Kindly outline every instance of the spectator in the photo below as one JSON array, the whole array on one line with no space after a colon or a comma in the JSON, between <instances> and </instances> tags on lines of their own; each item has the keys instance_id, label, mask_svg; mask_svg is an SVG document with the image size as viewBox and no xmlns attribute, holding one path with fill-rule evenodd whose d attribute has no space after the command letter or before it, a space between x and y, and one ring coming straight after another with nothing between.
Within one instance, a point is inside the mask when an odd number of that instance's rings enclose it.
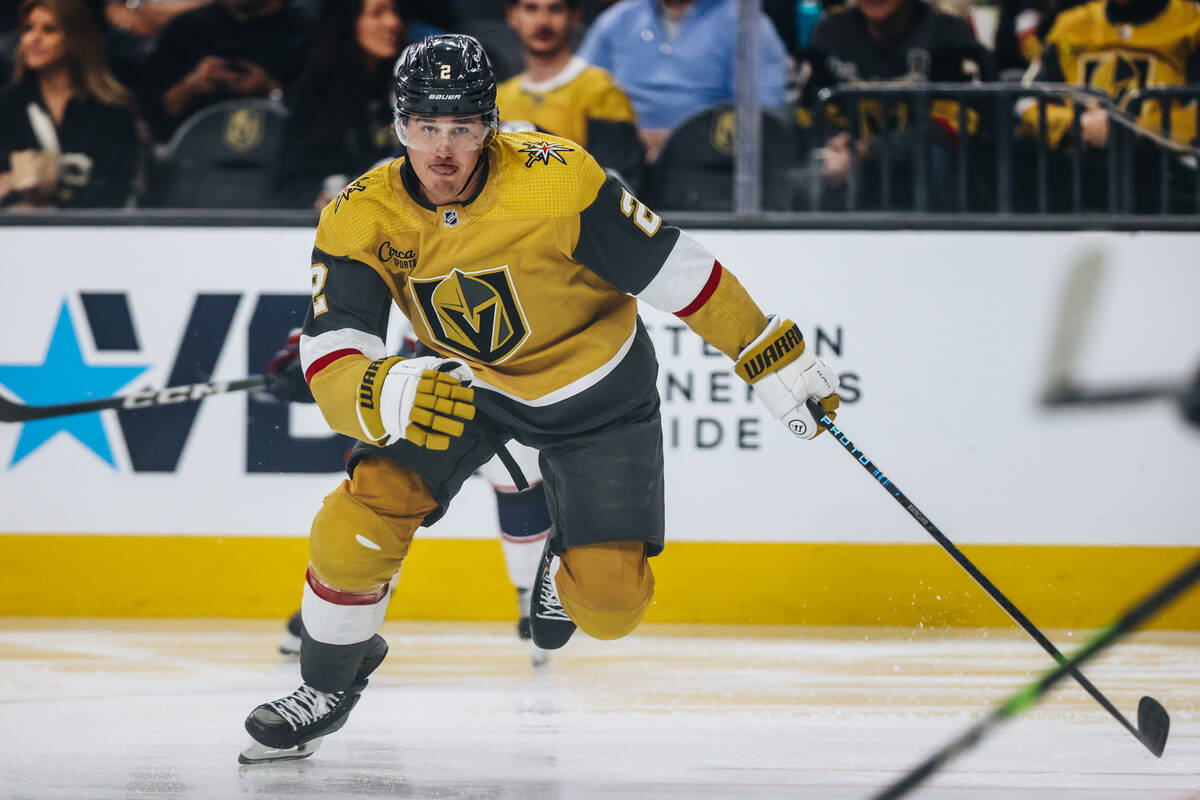
<instances>
[{"instance_id":1,"label":"spectator","mask_svg":"<svg viewBox=\"0 0 1200 800\"><path fill-rule=\"evenodd\" d=\"M817 92L826 87L869 81L922 82L948 82L995 78L990 53L976 40L966 20L939 11L923 0L860 0L855 7L829 15L817 24L810 46L811 77L805 87L805 106L813 109ZM954 175L951 151L958 143L959 106L955 102L943 99L930 102L929 141L917 141L915 129L908 124L909 108L903 101L887 108L877 101L862 101L857 109L839 108L829 117L836 127L846 128L824 142L823 178L831 187L840 187L849 177L851 146L864 163L863 201L867 206L881 203L879 163L884 147L898 179L891 182L896 196L888 199L895 204L911 203L913 179L911 158L915 147L925 147L930 155L933 207L950 205ZM856 111L861 122L857 140L851 140L851 111ZM968 118L969 127L978 122L974 111Z\"/></svg>"},{"instance_id":2,"label":"spectator","mask_svg":"<svg viewBox=\"0 0 1200 800\"><path fill-rule=\"evenodd\" d=\"M109 64L117 78L127 85L134 86L141 82L142 71L146 61L152 51L157 37L170 20L180 14L208 4L213 0L100 0L98 11L101 25L107 24L107 30L103 31Z\"/></svg>"},{"instance_id":3,"label":"spectator","mask_svg":"<svg viewBox=\"0 0 1200 800\"><path fill-rule=\"evenodd\" d=\"M19 38L13 83L0 94L0 200L22 208L57 207L120 207L129 200L138 163L139 139L131 94L113 77L104 59L102 42L92 14L81 0L23 0L18 9Z\"/></svg>"},{"instance_id":4,"label":"spectator","mask_svg":"<svg viewBox=\"0 0 1200 800\"><path fill-rule=\"evenodd\" d=\"M629 184L636 187L642 176L643 151L637 132L634 112L628 97L605 70L590 65L570 51L570 37L581 21L580 0L508 0L507 22L521 39L527 70L505 82L498 87L497 103L502 124L524 121L540 130L573 140L589 151L603 167L614 169Z\"/></svg>"},{"instance_id":5,"label":"spectator","mask_svg":"<svg viewBox=\"0 0 1200 800\"><path fill-rule=\"evenodd\" d=\"M157 138L165 141L183 118L215 102L240 98L282 98L303 66L307 30L299 13L289 8L283 0L219 0L210 5L176 16L163 30L145 68L144 102Z\"/></svg>"},{"instance_id":6,"label":"spectator","mask_svg":"<svg viewBox=\"0 0 1200 800\"><path fill-rule=\"evenodd\" d=\"M1200 6L1188 0L1096 0L1060 13L1052 29L1040 58L1028 73L1030 81L1070 83L1104 91L1118 106L1136 115L1140 126L1160 134L1164 126L1158 102L1146 102L1137 107L1136 92L1147 87L1179 86L1200 82ZM1081 136L1085 151L1084 194L1090 204L1098 204L1106 191L1106 151L1110 143L1110 123L1107 110L1093 106L1080 114ZM1140 138L1135 143L1135 172L1146 177L1138 182L1135 204L1142 211L1149 211L1158 192L1157 145ZM1071 103L1061 103L1048 106L1045 134L1050 145L1061 150L1075 113ZM1191 143L1197 136L1195 104L1171 106L1171 137L1179 143ZM1018 105L1023 133L1036 137L1039 131L1036 102L1026 99Z\"/></svg>"},{"instance_id":7,"label":"spectator","mask_svg":"<svg viewBox=\"0 0 1200 800\"><path fill-rule=\"evenodd\" d=\"M391 84L392 65L405 44L405 23L398 13L394 0L324 0L319 11L311 59L301 74L289 103L292 113L286 134L278 198L283 207L323 207L344 185L399 149L392 129Z\"/></svg>"},{"instance_id":8,"label":"spectator","mask_svg":"<svg viewBox=\"0 0 1200 800\"><path fill-rule=\"evenodd\" d=\"M669 131L692 114L719 103L733 101L736 69L737 0L624 0L600 14L586 36L578 54L593 65L607 69L631 97L649 159L655 158ZM785 49L770 20L760 15L759 101L767 108L780 108L784 104Z\"/></svg>"}]
</instances>

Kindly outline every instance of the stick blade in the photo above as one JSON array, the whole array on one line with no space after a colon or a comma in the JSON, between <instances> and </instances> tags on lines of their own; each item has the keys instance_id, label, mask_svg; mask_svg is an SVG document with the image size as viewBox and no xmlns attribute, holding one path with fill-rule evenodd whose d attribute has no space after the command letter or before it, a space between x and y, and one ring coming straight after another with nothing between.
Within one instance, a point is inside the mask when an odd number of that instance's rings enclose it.
<instances>
[{"instance_id":1,"label":"stick blade","mask_svg":"<svg viewBox=\"0 0 1200 800\"><path fill-rule=\"evenodd\" d=\"M1164 750L1170 727L1170 721L1169 714L1161 704L1153 698L1148 696L1143 696L1140 700L1138 706L1138 727L1143 735L1143 740L1149 750L1157 757L1161 757Z\"/></svg>"},{"instance_id":2,"label":"stick blade","mask_svg":"<svg viewBox=\"0 0 1200 800\"><path fill-rule=\"evenodd\" d=\"M0 395L0 422L12 422L23 421L23 417L21 413L21 407Z\"/></svg>"}]
</instances>

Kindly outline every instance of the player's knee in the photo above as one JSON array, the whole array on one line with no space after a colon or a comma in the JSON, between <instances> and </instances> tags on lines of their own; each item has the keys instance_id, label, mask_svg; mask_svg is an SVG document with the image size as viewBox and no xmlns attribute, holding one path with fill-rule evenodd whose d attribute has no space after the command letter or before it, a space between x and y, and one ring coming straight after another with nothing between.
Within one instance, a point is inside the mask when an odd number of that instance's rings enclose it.
<instances>
[{"instance_id":1,"label":"player's knee","mask_svg":"<svg viewBox=\"0 0 1200 800\"><path fill-rule=\"evenodd\" d=\"M645 551L645 545L640 542L611 542L569 548L563 552L555 581L561 603L573 621L587 634L598 639L617 639L633 631L640 622L653 595L654 579Z\"/></svg>"},{"instance_id":2,"label":"player's knee","mask_svg":"<svg viewBox=\"0 0 1200 800\"><path fill-rule=\"evenodd\" d=\"M357 465L352 480L345 481L326 497L313 522L310 538L310 557L312 569L323 584L343 592L366 594L377 590L388 582L399 569L417 527L436 505L426 485L416 474L388 460L378 457L365 459Z\"/></svg>"}]
</instances>

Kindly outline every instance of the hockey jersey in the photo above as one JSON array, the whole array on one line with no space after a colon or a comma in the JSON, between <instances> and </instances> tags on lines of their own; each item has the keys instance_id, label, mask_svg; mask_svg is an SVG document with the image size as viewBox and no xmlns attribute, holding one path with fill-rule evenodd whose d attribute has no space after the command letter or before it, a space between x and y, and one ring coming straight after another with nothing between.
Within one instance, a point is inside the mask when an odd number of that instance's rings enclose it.
<instances>
[{"instance_id":1,"label":"hockey jersey","mask_svg":"<svg viewBox=\"0 0 1200 800\"><path fill-rule=\"evenodd\" d=\"M359 389L372 362L383 357L387 313L393 300L411 321L417 338L436 353L470 365L481 409L512 426L549 433L585 430L602 423L656 390L654 351L638 318L636 297L679 316L714 347L733 357L766 327L766 318L737 282L704 248L646 207L573 141L542 134L500 132L485 150L481 188L468 201L433 207L423 200L412 168L401 158L382 165L352 183L322 211L311 262L313 299L299 345L306 378L331 428L364 441L378 441L379 423L358 405Z\"/></svg>"},{"instance_id":2,"label":"hockey jersey","mask_svg":"<svg viewBox=\"0 0 1200 800\"><path fill-rule=\"evenodd\" d=\"M1031 67L1026 80L1041 82L1062 82L1099 89L1110 95L1118 106L1137 114L1140 126L1162 133L1162 119L1158 102L1146 102L1134 109L1137 91L1146 87L1183 85L1200 81L1200 6L1190 0L1138 0L1123 4L1095 0L1062 13L1056 20L1039 61ZM1171 113L1171 139L1189 144L1197 135L1195 104L1175 104ZM1047 107L1047 134L1049 142L1056 147L1070 127L1074 113L1070 104L1060 104ZM1036 102L1024 101L1020 108L1023 131L1035 134L1038 128Z\"/></svg>"},{"instance_id":3,"label":"hockey jersey","mask_svg":"<svg viewBox=\"0 0 1200 800\"><path fill-rule=\"evenodd\" d=\"M497 105L502 123L524 121L543 131L574 141L585 148L604 167L616 170L626 181L636 184L642 172L643 151L638 137L635 113L629 98L606 70L590 65L578 56L573 56L564 69L554 78L541 82L531 82L524 73L501 83L497 91Z\"/></svg>"}]
</instances>

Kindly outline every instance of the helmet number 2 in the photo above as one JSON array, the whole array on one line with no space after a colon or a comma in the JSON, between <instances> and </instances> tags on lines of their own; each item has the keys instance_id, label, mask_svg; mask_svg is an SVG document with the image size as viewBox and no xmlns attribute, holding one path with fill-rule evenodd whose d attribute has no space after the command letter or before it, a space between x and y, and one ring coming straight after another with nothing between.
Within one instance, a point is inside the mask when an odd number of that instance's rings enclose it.
<instances>
[{"instance_id":1,"label":"helmet number 2","mask_svg":"<svg viewBox=\"0 0 1200 800\"><path fill-rule=\"evenodd\" d=\"M451 80L451 64L440 64L440 80Z\"/></svg>"},{"instance_id":2,"label":"helmet number 2","mask_svg":"<svg viewBox=\"0 0 1200 800\"><path fill-rule=\"evenodd\" d=\"M318 316L328 311L326 298L323 292L328 273L327 266L317 263L312 265L311 270L312 286L313 308L313 317Z\"/></svg>"},{"instance_id":3,"label":"helmet number 2","mask_svg":"<svg viewBox=\"0 0 1200 800\"><path fill-rule=\"evenodd\" d=\"M621 211L627 217L631 216L635 224L649 237L654 237L661 225L661 217L653 212L641 202L636 200L627 189L622 188L621 205Z\"/></svg>"}]
</instances>

